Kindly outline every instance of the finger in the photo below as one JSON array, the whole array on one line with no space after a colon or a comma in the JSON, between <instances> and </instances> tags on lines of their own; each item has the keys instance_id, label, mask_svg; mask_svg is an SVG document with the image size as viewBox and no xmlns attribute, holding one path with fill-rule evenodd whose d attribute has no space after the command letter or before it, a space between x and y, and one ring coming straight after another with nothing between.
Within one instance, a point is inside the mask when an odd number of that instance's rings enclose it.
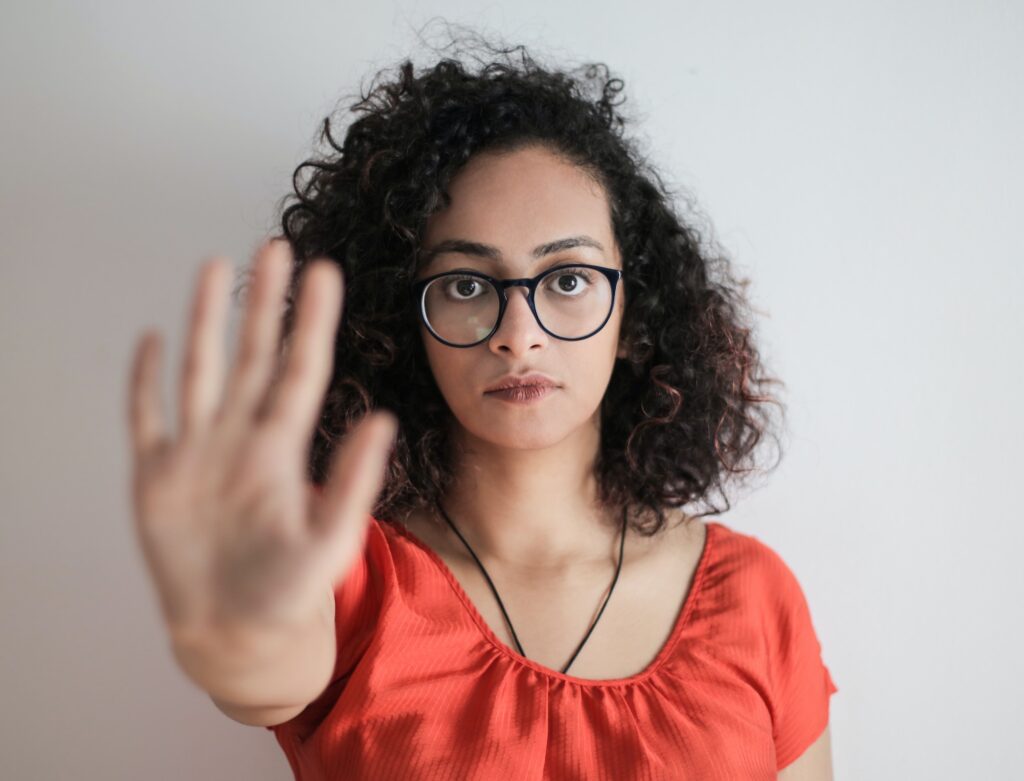
<instances>
[{"instance_id":1,"label":"finger","mask_svg":"<svg viewBox=\"0 0 1024 781\"><path fill-rule=\"evenodd\" d=\"M317 260L310 264L301 280L295 324L283 373L273 396L268 417L283 424L304 442L309 437L318 418L333 366L334 350L343 297L343 283L340 270L333 261Z\"/></svg>"},{"instance_id":2,"label":"finger","mask_svg":"<svg viewBox=\"0 0 1024 781\"><path fill-rule=\"evenodd\" d=\"M190 320L186 352L183 361L180 391L181 433L186 437L193 435L207 426L215 411L223 391L225 368L225 330L229 311L228 288L230 283L231 265L227 259L215 258L205 263L200 272Z\"/></svg>"},{"instance_id":3,"label":"finger","mask_svg":"<svg viewBox=\"0 0 1024 781\"><path fill-rule=\"evenodd\" d=\"M336 580L361 548L374 504L383 486L398 425L397 418L390 412L382 410L366 415L343 446L334 463L324 491L320 517L312 530L314 548L320 556L325 576Z\"/></svg>"},{"instance_id":4,"label":"finger","mask_svg":"<svg viewBox=\"0 0 1024 781\"><path fill-rule=\"evenodd\" d=\"M253 278L246 309L238 352L232 370L224 400L224 416L229 427L236 426L251 419L265 395L279 357L282 299L290 274L291 258L283 240L272 240L262 246L253 264Z\"/></svg>"},{"instance_id":5,"label":"finger","mask_svg":"<svg viewBox=\"0 0 1024 781\"><path fill-rule=\"evenodd\" d=\"M154 331L148 331L137 344L133 360L129 393L129 421L132 446L136 459L141 458L163 440L166 435L166 428L160 395L159 383L163 344L161 335Z\"/></svg>"}]
</instances>

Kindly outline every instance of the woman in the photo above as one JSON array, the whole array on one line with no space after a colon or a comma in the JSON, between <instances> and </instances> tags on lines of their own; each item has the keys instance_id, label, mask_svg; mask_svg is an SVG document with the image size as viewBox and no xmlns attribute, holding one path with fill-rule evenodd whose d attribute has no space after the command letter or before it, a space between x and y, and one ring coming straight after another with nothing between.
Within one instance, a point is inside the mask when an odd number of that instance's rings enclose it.
<instances>
[{"instance_id":1,"label":"woman","mask_svg":"<svg viewBox=\"0 0 1024 781\"><path fill-rule=\"evenodd\" d=\"M723 524L681 510L752 470L755 449L768 429L766 379L745 322L746 304L723 259L709 256L623 131L614 99L623 86L600 65L573 72L545 70L516 46L474 73L450 56L418 74L409 62L362 98L341 145L323 124L331 149L296 171L296 200L283 211L283 240L267 242L257 256L237 361L224 387L222 347L229 265L217 258L204 265L195 301L182 379L180 436L168 438L158 400L159 338L149 333L137 351L131 397L138 529L180 665L229 717L273 730L298 778L831 779L827 704L836 688L823 662L803 593L793 573L768 546Z\"/></svg>"}]
</instances>

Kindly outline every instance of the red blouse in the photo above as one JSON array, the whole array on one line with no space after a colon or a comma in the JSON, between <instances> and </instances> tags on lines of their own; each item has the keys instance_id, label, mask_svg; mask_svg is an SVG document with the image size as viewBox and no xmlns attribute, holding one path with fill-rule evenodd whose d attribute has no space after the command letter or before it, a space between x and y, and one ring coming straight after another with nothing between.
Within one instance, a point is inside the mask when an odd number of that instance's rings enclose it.
<instances>
[{"instance_id":1,"label":"red blouse","mask_svg":"<svg viewBox=\"0 0 1024 781\"><path fill-rule=\"evenodd\" d=\"M406 781L473 779L527 780L772 779L820 736L828 723L830 694L838 691L823 660L805 597L793 573L774 551L758 539L709 520L704 549L687 596L668 640L645 670L623 679L589 680L562 673L525 658L497 638L440 557L402 525L370 519L363 554L335 589L338 656L332 680L322 694L289 722L265 728L273 731L299 781L330 779L398 779Z\"/></svg>"}]
</instances>

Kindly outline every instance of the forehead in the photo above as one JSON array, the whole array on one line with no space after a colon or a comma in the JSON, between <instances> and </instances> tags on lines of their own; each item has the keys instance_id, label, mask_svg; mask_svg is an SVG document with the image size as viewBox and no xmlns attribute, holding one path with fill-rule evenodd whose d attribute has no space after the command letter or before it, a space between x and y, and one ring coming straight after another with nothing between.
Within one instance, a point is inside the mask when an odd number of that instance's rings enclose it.
<instances>
[{"instance_id":1,"label":"forehead","mask_svg":"<svg viewBox=\"0 0 1024 781\"><path fill-rule=\"evenodd\" d=\"M428 218L423 238L423 248L429 248L441 241L455 239L484 242L496 246L513 259L528 259L534 247L557 238L582 234L592 236L609 250L609 259L614 250L613 232L609 205L603 188L579 167L541 147L528 147L514 152L498 153L483 152L473 157L452 179L448 188L452 204Z\"/></svg>"}]
</instances>

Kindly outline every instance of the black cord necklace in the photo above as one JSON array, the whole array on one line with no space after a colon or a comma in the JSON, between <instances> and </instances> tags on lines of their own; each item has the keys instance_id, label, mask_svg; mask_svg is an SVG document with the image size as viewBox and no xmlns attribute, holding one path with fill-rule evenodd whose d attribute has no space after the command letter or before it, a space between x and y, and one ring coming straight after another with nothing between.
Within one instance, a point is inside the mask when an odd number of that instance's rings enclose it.
<instances>
[{"instance_id":1,"label":"black cord necklace","mask_svg":"<svg viewBox=\"0 0 1024 781\"><path fill-rule=\"evenodd\" d=\"M512 623L492 581L476 554L448 516L438 500L436 505L441 514L466 547L482 571L487 582L495 596L513 637L518 651L522 656L526 656L515 632ZM624 507L619 555L614 577L607 596L601 608L586 634L569 661L561 671L564 674L575 659L586 642L604 611L618 578L622 563L627 521L627 514Z\"/></svg>"}]
</instances>

